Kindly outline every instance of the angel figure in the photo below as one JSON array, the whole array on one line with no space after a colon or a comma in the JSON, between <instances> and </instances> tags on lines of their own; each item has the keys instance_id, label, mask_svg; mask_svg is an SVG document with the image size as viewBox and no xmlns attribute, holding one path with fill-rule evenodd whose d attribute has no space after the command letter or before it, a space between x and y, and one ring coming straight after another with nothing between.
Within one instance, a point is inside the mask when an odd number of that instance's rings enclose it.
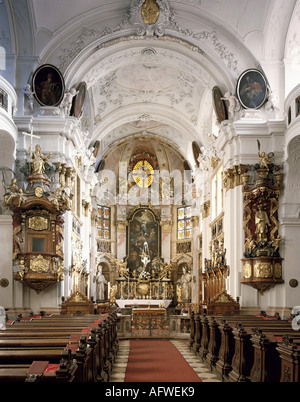
<instances>
[{"instance_id":1,"label":"angel figure","mask_svg":"<svg viewBox=\"0 0 300 402\"><path fill-rule=\"evenodd\" d=\"M57 282L59 282L59 281L63 280L65 268L64 269L64 265L63 260L58 267L57 270Z\"/></svg>"},{"instance_id":2,"label":"angel figure","mask_svg":"<svg viewBox=\"0 0 300 402\"><path fill-rule=\"evenodd\" d=\"M201 152L197 159L198 163L199 161L199 166L201 170L206 171L210 170L209 169L210 163L209 154L208 156L208 151L203 147L201 147L200 150Z\"/></svg>"},{"instance_id":3,"label":"angel figure","mask_svg":"<svg viewBox=\"0 0 300 402\"><path fill-rule=\"evenodd\" d=\"M178 303L182 303L182 286L178 285L177 284L176 289L177 299Z\"/></svg>"},{"instance_id":4,"label":"angel figure","mask_svg":"<svg viewBox=\"0 0 300 402\"><path fill-rule=\"evenodd\" d=\"M115 262L117 266L117 270L120 278L123 278L128 277L129 273L129 268L127 268L127 262L119 262L118 260L114 259L113 258L112 262Z\"/></svg>"},{"instance_id":5,"label":"angel figure","mask_svg":"<svg viewBox=\"0 0 300 402\"><path fill-rule=\"evenodd\" d=\"M70 114L71 109L74 96L76 96L77 95L79 91L75 91L77 90L75 88L71 88L70 91L65 94L62 104L62 108L65 116L69 116Z\"/></svg>"},{"instance_id":6,"label":"angel figure","mask_svg":"<svg viewBox=\"0 0 300 402\"><path fill-rule=\"evenodd\" d=\"M271 152L268 154L267 154L264 152L260 152L260 142L261 141L257 140L258 146L258 155L260 158L260 168L265 169L268 171L269 171L269 163L271 163L273 156L274 158L274 154L275 153Z\"/></svg>"},{"instance_id":7,"label":"angel figure","mask_svg":"<svg viewBox=\"0 0 300 402\"><path fill-rule=\"evenodd\" d=\"M249 238L248 236L245 242L245 249L248 254L251 255L256 246L256 243L254 239L253 240L253 236L249 236Z\"/></svg>"},{"instance_id":8,"label":"angel figure","mask_svg":"<svg viewBox=\"0 0 300 402\"><path fill-rule=\"evenodd\" d=\"M116 284L114 285L110 288L110 292L109 297L111 303L114 304L116 300L117 290L117 286Z\"/></svg>"},{"instance_id":9,"label":"angel figure","mask_svg":"<svg viewBox=\"0 0 300 402\"><path fill-rule=\"evenodd\" d=\"M19 274L21 281L23 280L25 272L26 274L27 272L27 268L25 264L25 260L22 256L19 261L19 267L20 269Z\"/></svg>"},{"instance_id":10,"label":"angel figure","mask_svg":"<svg viewBox=\"0 0 300 402\"><path fill-rule=\"evenodd\" d=\"M239 110L240 106L238 100L235 96L230 94L229 92L226 92L223 98L221 98L221 99L229 102L229 106L228 108L229 114L229 118L233 119L234 117L235 112Z\"/></svg>"},{"instance_id":11,"label":"angel figure","mask_svg":"<svg viewBox=\"0 0 300 402\"><path fill-rule=\"evenodd\" d=\"M16 198L20 199L19 200L18 203L18 207L20 207L20 206L23 201L23 190L18 187L16 178L12 178L11 183L11 184L7 186L3 179L3 186L6 190L10 190L10 193L5 194L4 197L4 201L6 205L8 205Z\"/></svg>"}]
</instances>

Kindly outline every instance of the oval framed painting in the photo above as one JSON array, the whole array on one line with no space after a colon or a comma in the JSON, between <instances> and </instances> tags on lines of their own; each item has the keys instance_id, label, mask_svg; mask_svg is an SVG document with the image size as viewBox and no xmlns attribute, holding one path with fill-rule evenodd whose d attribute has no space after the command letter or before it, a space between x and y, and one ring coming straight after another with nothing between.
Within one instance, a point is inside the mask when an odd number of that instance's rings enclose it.
<instances>
[{"instance_id":1,"label":"oval framed painting","mask_svg":"<svg viewBox=\"0 0 300 402\"><path fill-rule=\"evenodd\" d=\"M34 93L36 99L39 104L43 106L58 106L64 98L65 85L63 77L59 70L55 66L48 64L46 64L39 67L35 72L33 76L32 82L32 86Z\"/></svg>"},{"instance_id":2,"label":"oval framed painting","mask_svg":"<svg viewBox=\"0 0 300 402\"><path fill-rule=\"evenodd\" d=\"M82 108L86 97L87 89L87 84L84 82L83 82L79 84L77 90L77 94L73 99L72 109L71 110L70 115L75 117L78 118L79 118L82 112Z\"/></svg>"},{"instance_id":3,"label":"oval framed painting","mask_svg":"<svg viewBox=\"0 0 300 402\"><path fill-rule=\"evenodd\" d=\"M220 123L228 118L227 115L227 110L225 104L225 103L222 98L223 98L220 88L218 86L214 86L212 90L213 102L214 109L217 117L218 123Z\"/></svg>"},{"instance_id":4,"label":"oval framed painting","mask_svg":"<svg viewBox=\"0 0 300 402\"><path fill-rule=\"evenodd\" d=\"M199 146L197 142L195 141L192 142L192 147L194 159L197 166L198 167L199 167L199 163L198 158L201 153L200 147Z\"/></svg>"},{"instance_id":5,"label":"oval framed painting","mask_svg":"<svg viewBox=\"0 0 300 402\"><path fill-rule=\"evenodd\" d=\"M256 69L248 69L242 73L238 79L237 84L236 90L237 96L243 108L248 109L259 109L266 102L268 93L267 86L267 81L263 73Z\"/></svg>"}]
</instances>

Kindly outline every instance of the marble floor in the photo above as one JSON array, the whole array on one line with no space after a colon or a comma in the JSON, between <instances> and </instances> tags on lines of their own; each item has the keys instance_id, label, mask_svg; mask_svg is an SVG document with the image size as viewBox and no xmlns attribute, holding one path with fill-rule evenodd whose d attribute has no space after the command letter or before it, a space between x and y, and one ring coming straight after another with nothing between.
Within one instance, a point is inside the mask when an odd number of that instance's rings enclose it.
<instances>
[{"instance_id":1,"label":"marble floor","mask_svg":"<svg viewBox=\"0 0 300 402\"><path fill-rule=\"evenodd\" d=\"M194 370L203 382L221 382L221 381L217 374L214 374L206 363L202 363L199 357L195 356L194 352L190 351L188 343L186 340L170 340L173 344L179 351L185 359ZM110 382L124 382L127 364L129 356L130 348L130 340L119 340L119 349L117 357L110 375Z\"/></svg>"}]
</instances>

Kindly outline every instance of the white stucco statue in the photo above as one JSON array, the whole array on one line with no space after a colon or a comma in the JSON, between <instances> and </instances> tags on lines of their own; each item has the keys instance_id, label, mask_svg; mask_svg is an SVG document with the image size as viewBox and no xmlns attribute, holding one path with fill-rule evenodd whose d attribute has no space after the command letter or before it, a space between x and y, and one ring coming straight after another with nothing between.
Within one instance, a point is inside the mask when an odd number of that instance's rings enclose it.
<instances>
[{"instance_id":1,"label":"white stucco statue","mask_svg":"<svg viewBox=\"0 0 300 402\"><path fill-rule=\"evenodd\" d=\"M4 307L0 306L0 330L6 330L6 315Z\"/></svg>"},{"instance_id":2,"label":"white stucco statue","mask_svg":"<svg viewBox=\"0 0 300 402\"><path fill-rule=\"evenodd\" d=\"M96 291L97 299L100 300L104 300L105 296L105 284L107 284L107 281L104 276L102 272L102 268L101 265L98 269L97 275L96 278L96 287L97 285Z\"/></svg>"},{"instance_id":3,"label":"white stucco statue","mask_svg":"<svg viewBox=\"0 0 300 402\"><path fill-rule=\"evenodd\" d=\"M183 268L183 273L178 282L182 287L182 300L185 301L190 301L191 299L191 282L192 278L190 273L188 272L186 268Z\"/></svg>"}]
</instances>

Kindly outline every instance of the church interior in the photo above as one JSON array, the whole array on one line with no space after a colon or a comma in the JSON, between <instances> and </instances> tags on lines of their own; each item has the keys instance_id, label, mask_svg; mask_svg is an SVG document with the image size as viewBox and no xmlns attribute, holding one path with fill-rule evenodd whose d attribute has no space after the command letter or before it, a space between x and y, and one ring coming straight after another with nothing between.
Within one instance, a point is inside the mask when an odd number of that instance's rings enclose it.
<instances>
[{"instance_id":1,"label":"church interior","mask_svg":"<svg viewBox=\"0 0 300 402\"><path fill-rule=\"evenodd\" d=\"M123 359L130 350L140 351L143 341L171 342L168 347L185 350L196 365L193 372L183 369L178 380L175 373L165 381L185 381L276 382L299 382L300 342L299 244L300 228L300 0L66 0L1 0L0 5L0 244L0 381L120 381L120 373L112 374L118 353ZM126 377L140 370L129 359ZM157 350L163 357L168 346L157 342ZM59 336L49 335L55 330L65 332ZM203 369L195 378L198 363ZM52 353L43 358L47 346Z\"/></svg>"}]
</instances>

